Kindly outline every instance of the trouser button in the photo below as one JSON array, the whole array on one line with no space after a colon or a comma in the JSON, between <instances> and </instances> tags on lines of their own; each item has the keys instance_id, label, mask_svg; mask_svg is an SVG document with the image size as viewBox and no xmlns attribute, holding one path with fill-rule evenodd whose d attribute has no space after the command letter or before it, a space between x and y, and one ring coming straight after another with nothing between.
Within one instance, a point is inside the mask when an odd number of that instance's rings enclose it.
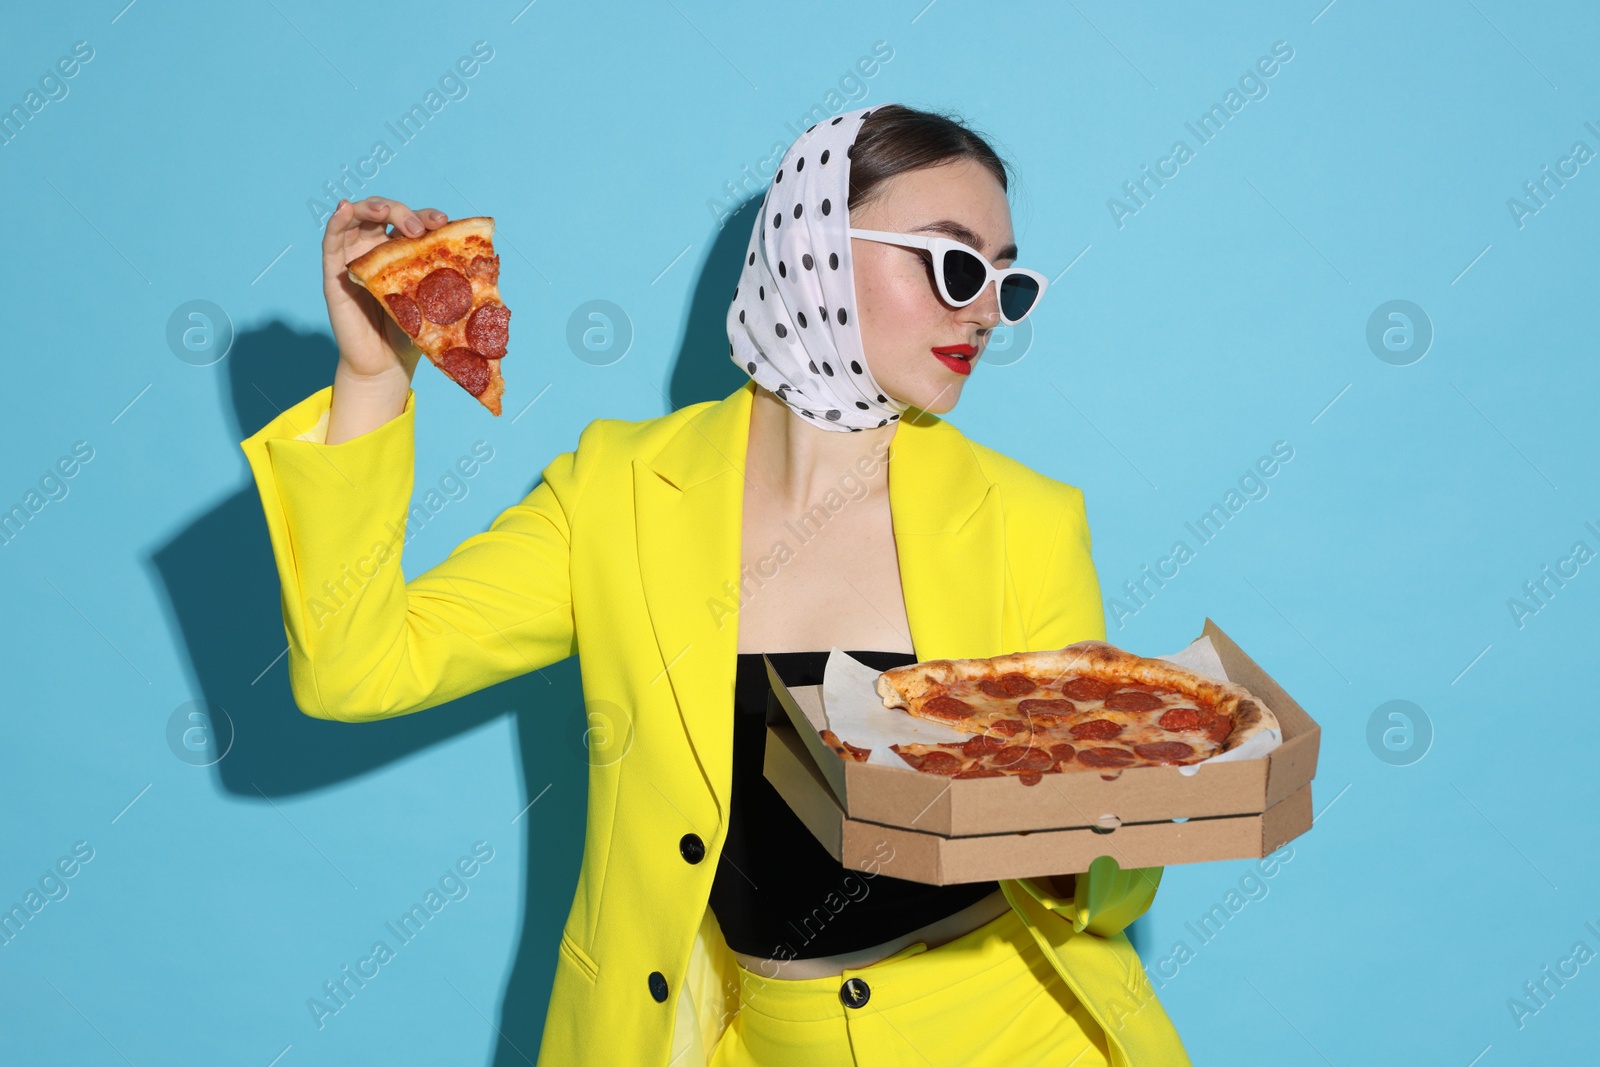
<instances>
[{"instance_id":1,"label":"trouser button","mask_svg":"<svg viewBox=\"0 0 1600 1067\"><path fill-rule=\"evenodd\" d=\"M648 977L648 984L651 995L658 1002L665 1002L668 997L668 984L663 974L658 971L652 971Z\"/></svg>"},{"instance_id":2,"label":"trouser button","mask_svg":"<svg viewBox=\"0 0 1600 1067\"><path fill-rule=\"evenodd\" d=\"M852 977L841 985L839 997L847 1007L858 1008L866 1004L870 996L870 989L867 982L858 977Z\"/></svg>"}]
</instances>

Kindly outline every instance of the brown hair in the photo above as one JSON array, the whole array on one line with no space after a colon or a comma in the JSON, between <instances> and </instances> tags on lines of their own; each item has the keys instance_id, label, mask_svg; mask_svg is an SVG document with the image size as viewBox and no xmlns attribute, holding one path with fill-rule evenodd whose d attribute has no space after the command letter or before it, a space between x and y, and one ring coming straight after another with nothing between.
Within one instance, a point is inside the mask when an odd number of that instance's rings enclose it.
<instances>
[{"instance_id":1,"label":"brown hair","mask_svg":"<svg viewBox=\"0 0 1600 1067\"><path fill-rule=\"evenodd\" d=\"M965 157L987 168L1009 195L1010 165L1002 159L985 139L952 114L920 110L897 104L888 104L871 111L863 121L850 154L851 164L847 207L852 211L871 200L889 178L904 172L951 162Z\"/></svg>"}]
</instances>

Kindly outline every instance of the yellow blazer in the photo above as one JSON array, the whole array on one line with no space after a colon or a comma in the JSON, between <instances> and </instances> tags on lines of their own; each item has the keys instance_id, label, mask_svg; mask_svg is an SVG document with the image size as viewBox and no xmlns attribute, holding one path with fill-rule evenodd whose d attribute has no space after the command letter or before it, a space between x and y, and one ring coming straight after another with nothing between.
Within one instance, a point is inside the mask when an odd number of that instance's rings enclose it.
<instances>
[{"instance_id":1,"label":"yellow blazer","mask_svg":"<svg viewBox=\"0 0 1600 1067\"><path fill-rule=\"evenodd\" d=\"M399 563L414 468L414 392L399 417L360 437L334 446L324 444L331 385L293 406L241 444L259 489L281 584L292 694L304 714L359 723L419 711L577 654L591 728L587 834L576 894L561 935L539 1064L664 1065L703 1064L740 1001L734 960L707 902L724 837L731 783L738 596L745 458L754 382L726 396L646 420L596 419L582 429L576 449L554 458L537 487L431 569L406 583ZM889 503L913 645L921 659L984 657L1105 637L1104 620L1081 492L967 438L950 423L913 407L901 421L890 445ZM1184 1049L1123 931L1152 901L1162 869L1119 869L1110 837L1108 851L1063 899L1045 879L1004 880L1001 887L1073 992L1107 1032L1114 1065L1187 1065ZM699 837L704 851L679 847L686 834Z\"/></svg>"}]
</instances>

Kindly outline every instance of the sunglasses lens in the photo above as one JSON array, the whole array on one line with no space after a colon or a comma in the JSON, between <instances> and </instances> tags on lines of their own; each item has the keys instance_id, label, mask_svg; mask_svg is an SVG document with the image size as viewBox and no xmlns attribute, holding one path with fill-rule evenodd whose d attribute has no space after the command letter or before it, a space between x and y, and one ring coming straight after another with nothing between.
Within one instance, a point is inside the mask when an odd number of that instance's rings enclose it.
<instances>
[{"instance_id":1,"label":"sunglasses lens","mask_svg":"<svg viewBox=\"0 0 1600 1067\"><path fill-rule=\"evenodd\" d=\"M1039 287L1037 281L1024 275L1011 275L1004 280L1000 287L1000 307L1003 317L1012 322L1018 321L1029 312L1039 297Z\"/></svg>"},{"instance_id":2,"label":"sunglasses lens","mask_svg":"<svg viewBox=\"0 0 1600 1067\"><path fill-rule=\"evenodd\" d=\"M949 249L944 254L942 268L945 285L952 300L958 303L965 303L974 298L987 279L986 265L973 254L957 249Z\"/></svg>"}]
</instances>

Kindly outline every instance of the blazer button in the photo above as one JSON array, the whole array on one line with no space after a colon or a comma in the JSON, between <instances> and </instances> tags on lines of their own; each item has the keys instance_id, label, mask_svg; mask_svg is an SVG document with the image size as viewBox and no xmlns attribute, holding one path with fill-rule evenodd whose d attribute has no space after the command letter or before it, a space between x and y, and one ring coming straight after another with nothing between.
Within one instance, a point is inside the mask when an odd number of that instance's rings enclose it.
<instances>
[{"instance_id":1,"label":"blazer button","mask_svg":"<svg viewBox=\"0 0 1600 1067\"><path fill-rule=\"evenodd\" d=\"M689 864L698 864L705 856L705 847L701 838L693 833L687 833L680 840L679 847L681 855Z\"/></svg>"},{"instance_id":2,"label":"blazer button","mask_svg":"<svg viewBox=\"0 0 1600 1067\"><path fill-rule=\"evenodd\" d=\"M668 987L664 975L658 971L652 971L647 979L651 995L658 1002L666 1002L668 995Z\"/></svg>"},{"instance_id":3,"label":"blazer button","mask_svg":"<svg viewBox=\"0 0 1600 1067\"><path fill-rule=\"evenodd\" d=\"M857 977L853 977L845 982L841 987L839 995L841 1000L847 1007L858 1008L866 1004L870 996L870 989L867 982Z\"/></svg>"}]
</instances>

